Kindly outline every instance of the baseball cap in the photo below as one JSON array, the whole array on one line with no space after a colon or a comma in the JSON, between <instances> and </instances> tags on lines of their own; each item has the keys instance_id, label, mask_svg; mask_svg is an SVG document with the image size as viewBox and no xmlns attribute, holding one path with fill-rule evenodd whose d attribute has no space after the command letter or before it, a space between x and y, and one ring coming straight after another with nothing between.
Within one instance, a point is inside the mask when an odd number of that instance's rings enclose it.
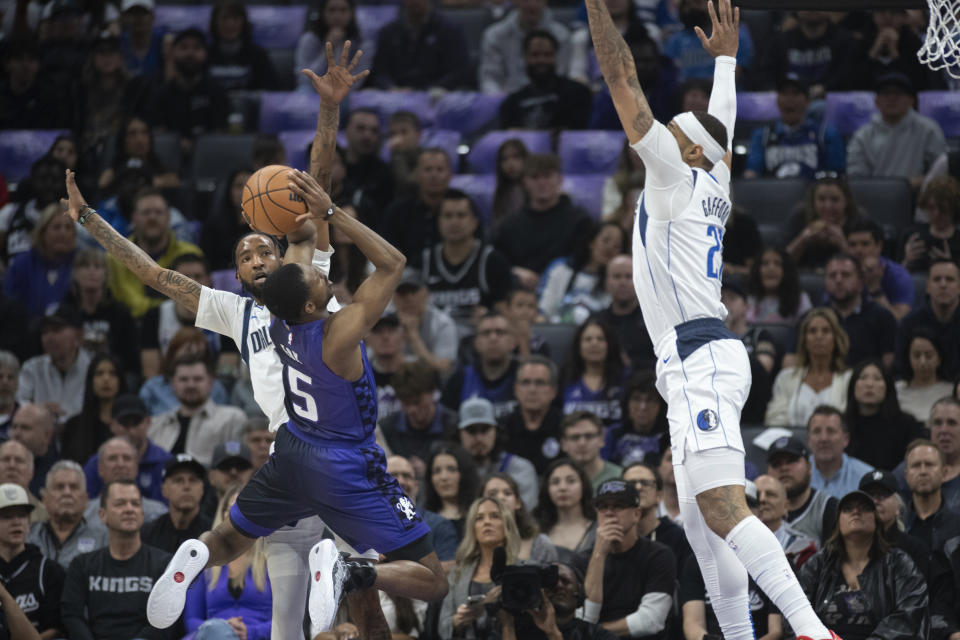
<instances>
[{"instance_id":1,"label":"baseball cap","mask_svg":"<svg viewBox=\"0 0 960 640\"><path fill-rule=\"evenodd\" d=\"M143 8L149 11L154 11L155 7L154 0L123 0L121 4L121 12L125 12L130 9L138 7Z\"/></svg>"},{"instance_id":2,"label":"baseball cap","mask_svg":"<svg viewBox=\"0 0 960 640\"><path fill-rule=\"evenodd\" d=\"M722 284L722 290L730 291L740 296L741 298L746 299L746 292L738 279L734 278L726 278Z\"/></svg>"},{"instance_id":3,"label":"baseball cap","mask_svg":"<svg viewBox=\"0 0 960 640\"><path fill-rule=\"evenodd\" d=\"M30 512L36 507L30 501L25 489L19 485L11 483L4 483L0 485L0 510L16 506L27 507Z\"/></svg>"},{"instance_id":4,"label":"baseball cap","mask_svg":"<svg viewBox=\"0 0 960 640\"><path fill-rule=\"evenodd\" d=\"M779 454L788 454L797 457L807 458L809 455L809 451L804 443L792 436L784 436L774 441L768 450L767 455L767 463L775 456Z\"/></svg>"},{"instance_id":5,"label":"baseball cap","mask_svg":"<svg viewBox=\"0 0 960 640\"><path fill-rule=\"evenodd\" d=\"M472 397L462 403L459 412L459 420L458 429L464 429L474 425L497 425L494 408L491 402L485 398L477 397Z\"/></svg>"},{"instance_id":6,"label":"baseball cap","mask_svg":"<svg viewBox=\"0 0 960 640\"><path fill-rule=\"evenodd\" d=\"M797 74L792 72L785 74L779 78L776 84L776 91L780 92L788 88L794 88L806 94L809 88L807 83Z\"/></svg>"},{"instance_id":7,"label":"baseball cap","mask_svg":"<svg viewBox=\"0 0 960 640\"><path fill-rule=\"evenodd\" d=\"M895 476L888 471L876 470L867 473L862 477L859 483L858 490L867 492L871 487L878 486L892 493L897 493L899 490L899 484Z\"/></svg>"},{"instance_id":8,"label":"baseball cap","mask_svg":"<svg viewBox=\"0 0 960 640\"><path fill-rule=\"evenodd\" d=\"M860 490L856 490L848 493L840 499L838 506L838 510L841 511L848 505L852 503L858 502L867 507L869 511L876 511L876 506L872 497L868 494Z\"/></svg>"},{"instance_id":9,"label":"baseball cap","mask_svg":"<svg viewBox=\"0 0 960 640\"><path fill-rule=\"evenodd\" d=\"M82 13L83 9L77 0L52 0L43 7L41 14L41 19L47 20L63 14L73 14Z\"/></svg>"},{"instance_id":10,"label":"baseball cap","mask_svg":"<svg viewBox=\"0 0 960 640\"><path fill-rule=\"evenodd\" d=\"M406 288L420 289L426 286L426 285L420 273L416 269L410 268L406 268L403 273L399 282L396 287L398 291L401 287Z\"/></svg>"},{"instance_id":11,"label":"baseball cap","mask_svg":"<svg viewBox=\"0 0 960 640\"><path fill-rule=\"evenodd\" d=\"M67 305L60 305L54 313L44 316L41 321L41 330L54 327L58 327L68 326L76 328L82 328L83 324L83 320L80 314L74 307Z\"/></svg>"},{"instance_id":12,"label":"baseball cap","mask_svg":"<svg viewBox=\"0 0 960 640\"><path fill-rule=\"evenodd\" d=\"M192 471L202 480L205 478L206 470L204 466L191 455L186 453L182 453L174 456L167 461L163 474L164 478L180 470L187 470Z\"/></svg>"},{"instance_id":13,"label":"baseball cap","mask_svg":"<svg viewBox=\"0 0 960 640\"><path fill-rule=\"evenodd\" d=\"M123 394L115 399L112 407L111 416L114 420L119 420L126 417L137 417L142 418L150 414L149 413L144 403L138 395L132 394Z\"/></svg>"},{"instance_id":14,"label":"baseball cap","mask_svg":"<svg viewBox=\"0 0 960 640\"><path fill-rule=\"evenodd\" d=\"M626 508L639 506L639 494L633 484L622 480L608 480L601 484L593 501L594 507L598 509L608 505Z\"/></svg>"},{"instance_id":15,"label":"baseball cap","mask_svg":"<svg viewBox=\"0 0 960 640\"><path fill-rule=\"evenodd\" d=\"M252 455L248 446L244 443L237 441L227 441L216 446L213 453L211 469L219 469L229 463L238 464L244 468L248 468L252 467Z\"/></svg>"},{"instance_id":16,"label":"baseball cap","mask_svg":"<svg viewBox=\"0 0 960 640\"><path fill-rule=\"evenodd\" d=\"M916 92L913 83L907 75L897 72L893 72L880 76L877 80L874 86L876 93L894 91L914 95Z\"/></svg>"}]
</instances>

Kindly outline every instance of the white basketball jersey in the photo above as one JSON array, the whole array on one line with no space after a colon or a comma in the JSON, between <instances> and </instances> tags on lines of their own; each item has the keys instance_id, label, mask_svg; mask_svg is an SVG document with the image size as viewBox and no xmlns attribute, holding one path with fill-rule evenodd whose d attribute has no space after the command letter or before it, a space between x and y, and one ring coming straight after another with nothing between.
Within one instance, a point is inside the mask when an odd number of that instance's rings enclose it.
<instances>
[{"instance_id":1,"label":"white basketball jersey","mask_svg":"<svg viewBox=\"0 0 960 640\"><path fill-rule=\"evenodd\" d=\"M732 207L728 190L710 172L697 168L693 170L693 191L688 203L678 214L656 218L648 216L644 193L637 204L633 237L633 278L645 323L655 347L675 325L699 318L726 318L726 310L720 298L723 257L723 232Z\"/></svg>"},{"instance_id":2,"label":"white basketball jersey","mask_svg":"<svg viewBox=\"0 0 960 640\"><path fill-rule=\"evenodd\" d=\"M272 315L265 306L256 304L253 300L228 292L202 287L195 324L198 328L211 330L233 339L248 369L255 400L268 419L270 432L274 432L288 420L284 404L283 367L273 345L269 331ZM331 252L315 251L313 264L325 274L329 273L330 258ZM327 311L333 312L340 307L332 297Z\"/></svg>"}]
</instances>

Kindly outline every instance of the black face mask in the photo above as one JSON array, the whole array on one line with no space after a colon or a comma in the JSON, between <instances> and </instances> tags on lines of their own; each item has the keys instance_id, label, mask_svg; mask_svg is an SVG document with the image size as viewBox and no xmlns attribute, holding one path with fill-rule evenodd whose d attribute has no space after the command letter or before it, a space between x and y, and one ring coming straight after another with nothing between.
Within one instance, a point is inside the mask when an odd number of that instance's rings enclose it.
<instances>
[{"instance_id":1,"label":"black face mask","mask_svg":"<svg viewBox=\"0 0 960 640\"><path fill-rule=\"evenodd\" d=\"M709 15L706 11L696 10L688 10L681 13L679 16L685 28L692 31L695 26L705 28L710 25L710 19Z\"/></svg>"},{"instance_id":2,"label":"black face mask","mask_svg":"<svg viewBox=\"0 0 960 640\"><path fill-rule=\"evenodd\" d=\"M549 81L556 76L555 66L551 64L529 64L526 68L527 74L532 83L537 84L542 84Z\"/></svg>"}]
</instances>

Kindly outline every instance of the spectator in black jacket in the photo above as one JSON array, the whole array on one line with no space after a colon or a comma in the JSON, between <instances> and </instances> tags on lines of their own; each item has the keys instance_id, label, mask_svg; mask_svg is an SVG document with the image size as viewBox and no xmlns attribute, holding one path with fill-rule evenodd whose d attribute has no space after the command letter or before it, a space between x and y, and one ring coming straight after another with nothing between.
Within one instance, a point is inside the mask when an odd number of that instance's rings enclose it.
<instances>
[{"instance_id":1,"label":"spectator in black jacket","mask_svg":"<svg viewBox=\"0 0 960 640\"><path fill-rule=\"evenodd\" d=\"M215 5L211 13L209 31L212 41L210 52L210 75L225 91L236 90L269 90L278 88L277 76L271 61L264 49L252 42L252 27L244 4L238 0L223 0Z\"/></svg>"},{"instance_id":2,"label":"spectator in black jacket","mask_svg":"<svg viewBox=\"0 0 960 640\"><path fill-rule=\"evenodd\" d=\"M906 466L905 472L907 484L910 490L910 496L905 515L906 532L923 541L931 550L941 549L948 539L960 535L960 516L955 505L950 505L946 502L941 488L945 475L944 454L936 444L929 440L917 439L909 444L905 458Z\"/></svg>"},{"instance_id":3,"label":"spectator in black jacket","mask_svg":"<svg viewBox=\"0 0 960 640\"><path fill-rule=\"evenodd\" d=\"M588 235L593 222L588 213L572 203L569 197L562 193L562 177L559 158L551 154L532 154L527 158L524 174L524 186L528 199L525 208L519 213L504 219L494 234L494 245L514 267L514 273L524 286L535 287L539 280L539 275L556 256L573 255L578 240Z\"/></svg>"},{"instance_id":4,"label":"spectator in black jacket","mask_svg":"<svg viewBox=\"0 0 960 640\"><path fill-rule=\"evenodd\" d=\"M562 417L560 410L554 403L558 390L558 370L554 361L542 355L527 355L518 361L514 392L517 402L512 412L500 418L500 423L508 435L506 450L532 461L539 474L543 473L551 461L560 454L560 424Z\"/></svg>"},{"instance_id":5,"label":"spectator in black jacket","mask_svg":"<svg viewBox=\"0 0 960 640\"><path fill-rule=\"evenodd\" d=\"M0 580L44 640L63 636L60 614L60 599L64 582L64 571L57 563L46 559L35 545L25 543L29 529L29 514L34 509L25 490L16 484L0 484Z\"/></svg>"},{"instance_id":6,"label":"spectator in black jacket","mask_svg":"<svg viewBox=\"0 0 960 640\"><path fill-rule=\"evenodd\" d=\"M960 640L960 536L949 539L942 549L934 553L929 580L929 590L931 597L930 611L931 615L931 639L936 640Z\"/></svg>"},{"instance_id":7,"label":"spectator in black jacket","mask_svg":"<svg viewBox=\"0 0 960 640\"><path fill-rule=\"evenodd\" d=\"M40 50L36 42L31 39L5 41L2 50L2 56L5 78L0 84L0 129L45 129L61 127L69 124L65 111L61 106L64 102L57 94L55 86L49 82L44 82L40 76Z\"/></svg>"},{"instance_id":8,"label":"spectator in black jacket","mask_svg":"<svg viewBox=\"0 0 960 640\"><path fill-rule=\"evenodd\" d=\"M926 305L915 309L905 316L900 324L897 339L896 353L897 359L897 371L902 372L906 371L908 360L909 338L918 326L926 326L932 330L938 338L937 346L942 362L942 375L947 379L953 379L960 371L960 340L955 339L960 333L960 268L954 260L949 258L940 258L931 261L926 288L928 296Z\"/></svg>"},{"instance_id":9,"label":"spectator in black jacket","mask_svg":"<svg viewBox=\"0 0 960 640\"><path fill-rule=\"evenodd\" d=\"M464 45L464 35L459 24L450 21L434 9L431 0L403 0L397 20L388 24L379 32L375 56L368 85L380 89L409 89L422 90L437 86L452 90L473 81L467 72L468 68L467 49Z\"/></svg>"},{"instance_id":10,"label":"spectator in black jacket","mask_svg":"<svg viewBox=\"0 0 960 640\"><path fill-rule=\"evenodd\" d=\"M877 515L885 538L892 547L899 548L906 552L924 575L928 575L930 567L930 556L931 550L927 544L904 531L903 515L905 510L905 504L899 492L900 488L896 477L890 472L877 470L866 473L860 480L858 488L872 497L876 506Z\"/></svg>"},{"instance_id":11,"label":"spectator in black jacket","mask_svg":"<svg viewBox=\"0 0 960 640\"><path fill-rule=\"evenodd\" d=\"M391 167L378 157L381 143L380 118L378 112L369 108L358 108L351 111L347 117L344 133L347 143L343 156L346 174L339 192L336 189L335 176L333 193L339 202L356 205L366 201L368 206L358 206L357 210L360 220L372 228L378 229L383 219L382 213L390 203L394 192Z\"/></svg>"},{"instance_id":12,"label":"spectator in black jacket","mask_svg":"<svg viewBox=\"0 0 960 640\"><path fill-rule=\"evenodd\" d=\"M192 152L194 137L220 129L226 124L227 108L227 97L219 83L211 77L209 69L209 52L205 34L197 28L188 28L175 35L171 49L173 64L173 74L171 78L157 87L151 100L152 112L151 122L159 128L179 133L181 140L181 150Z\"/></svg>"},{"instance_id":13,"label":"spectator in black jacket","mask_svg":"<svg viewBox=\"0 0 960 640\"><path fill-rule=\"evenodd\" d=\"M170 553L174 552L187 539L198 538L200 534L212 528L212 520L201 512L200 507L204 492L205 468L190 455L185 453L170 458L165 466L162 487L162 493L169 505L169 511L156 519L143 525L141 535L144 543Z\"/></svg>"},{"instance_id":14,"label":"spectator in black jacket","mask_svg":"<svg viewBox=\"0 0 960 640\"><path fill-rule=\"evenodd\" d=\"M537 29L526 34L523 45L527 76L530 81L528 85L509 95L500 107L500 128L545 129L585 129L590 119L592 96L587 86L557 74L556 62L559 45L555 36L547 30Z\"/></svg>"},{"instance_id":15,"label":"spectator in black jacket","mask_svg":"<svg viewBox=\"0 0 960 640\"><path fill-rule=\"evenodd\" d=\"M923 576L906 553L898 549L891 549L882 534L873 499L862 491L853 491L840 500L838 522L823 549L801 567L798 578L816 613L826 625L845 638L881 638L885 640L912 640L926 637L929 625L927 584Z\"/></svg>"},{"instance_id":16,"label":"spectator in black jacket","mask_svg":"<svg viewBox=\"0 0 960 640\"><path fill-rule=\"evenodd\" d=\"M109 532L108 547L76 557L67 571L62 600L63 622L71 640L91 640L129 638L149 640L173 639L175 626L162 631L150 626L146 618L147 599L155 581L164 571L172 555L142 543L140 533L143 517L140 492L133 481L120 480L109 483L101 495L99 515Z\"/></svg>"},{"instance_id":17,"label":"spectator in black jacket","mask_svg":"<svg viewBox=\"0 0 960 640\"><path fill-rule=\"evenodd\" d=\"M793 73L809 87L811 99L821 99L826 91L845 87L838 86L846 63L845 59L851 47L852 38L845 30L833 24L829 11L797 11L797 25L783 32L781 36L773 40L768 58L767 79L769 86L789 73Z\"/></svg>"}]
</instances>

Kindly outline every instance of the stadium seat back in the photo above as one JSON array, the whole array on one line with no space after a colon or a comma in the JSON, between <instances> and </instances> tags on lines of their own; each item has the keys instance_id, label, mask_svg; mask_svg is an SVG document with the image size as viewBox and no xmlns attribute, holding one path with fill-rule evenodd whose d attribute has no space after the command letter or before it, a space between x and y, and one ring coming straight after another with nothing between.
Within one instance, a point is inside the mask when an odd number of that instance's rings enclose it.
<instances>
[{"instance_id":1,"label":"stadium seat back","mask_svg":"<svg viewBox=\"0 0 960 640\"><path fill-rule=\"evenodd\" d=\"M226 134L208 134L197 138L194 152L192 173L195 187L198 191L213 191L217 182L225 178L232 170L253 164L253 154L255 139L255 135L251 134L230 135Z\"/></svg>"},{"instance_id":2,"label":"stadium seat back","mask_svg":"<svg viewBox=\"0 0 960 640\"><path fill-rule=\"evenodd\" d=\"M436 126L446 129L456 130L465 136L473 134L494 122L498 117L500 106L504 99L505 94L488 94L465 91L455 91L444 94L438 101L436 105Z\"/></svg>"},{"instance_id":3,"label":"stadium seat back","mask_svg":"<svg viewBox=\"0 0 960 640\"><path fill-rule=\"evenodd\" d=\"M740 207L760 225L776 225L782 228L787 216L803 198L808 184L806 180L799 178L757 178L733 180L731 190L734 204Z\"/></svg>"},{"instance_id":4,"label":"stadium seat back","mask_svg":"<svg viewBox=\"0 0 960 640\"><path fill-rule=\"evenodd\" d=\"M563 131L560 136L558 151L562 164L563 174L603 173L609 175L613 174L616 170L626 137L622 131Z\"/></svg>"},{"instance_id":5,"label":"stadium seat back","mask_svg":"<svg viewBox=\"0 0 960 640\"><path fill-rule=\"evenodd\" d=\"M940 125L945 136L949 138L955 138L960 137L960 92L954 91L931 91L918 93L918 109L920 113L933 119Z\"/></svg>"},{"instance_id":6,"label":"stadium seat back","mask_svg":"<svg viewBox=\"0 0 960 640\"><path fill-rule=\"evenodd\" d=\"M551 141L549 132L545 131L521 130L512 130L510 131L492 131L485 134L476 141L469 153L468 159L471 170L476 173L495 173L496 155L498 149L502 143L509 139L516 138L524 142L529 152L534 153L549 153L551 149Z\"/></svg>"},{"instance_id":7,"label":"stadium seat back","mask_svg":"<svg viewBox=\"0 0 960 640\"><path fill-rule=\"evenodd\" d=\"M5 130L0 132L0 172L8 182L15 183L27 177L34 162L44 155L49 150L57 136L70 133L65 130Z\"/></svg>"},{"instance_id":8,"label":"stadium seat back","mask_svg":"<svg viewBox=\"0 0 960 640\"><path fill-rule=\"evenodd\" d=\"M563 190L571 199L574 204L586 210L596 221L602 217L602 196L604 184L609 174L568 174L563 177Z\"/></svg>"},{"instance_id":9,"label":"stadium seat back","mask_svg":"<svg viewBox=\"0 0 960 640\"><path fill-rule=\"evenodd\" d=\"M851 136L857 129L870 122L873 115L877 111L874 102L875 96L874 92L864 92L835 92L827 94L825 118L826 123L832 125L844 136Z\"/></svg>"}]
</instances>

